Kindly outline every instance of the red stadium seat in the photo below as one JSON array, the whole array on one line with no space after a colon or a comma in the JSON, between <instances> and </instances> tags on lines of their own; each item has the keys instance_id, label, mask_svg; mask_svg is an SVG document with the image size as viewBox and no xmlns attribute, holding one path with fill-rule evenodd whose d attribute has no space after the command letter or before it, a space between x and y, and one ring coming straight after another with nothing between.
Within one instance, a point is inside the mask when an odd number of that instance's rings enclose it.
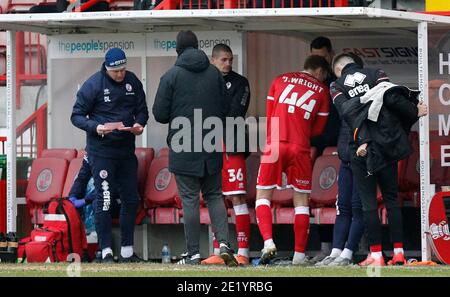
<instances>
[{"instance_id":1,"label":"red stadium seat","mask_svg":"<svg viewBox=\"0 0 450 297\"><path fill-rule=\"evenodd\" d=\"M336 200L338 187L337 186L337 179L340 165L340 161L337 155L323 155L316 159L313 169L311 198L313 205L321 206L326 205L333 205ZM276 189L273 194L272 201L274 206L279 206L292 207L293 189L278 190Z\"/></svg>"},{"instance_id":2,"label":"red stadium seat","mask_svg":"<svg viewBox=\"0 0 450 297\"><path fill-rule=\"evenodd\" d=\"M315 208L311 210L314 220L314 224L322 225L327 224L334 224L336 219L336 208L334 207L324 207L322 208ZM380 204L378 208L378 213L380 220L383 225L387 225L387 211L384 205Z\"/></svg>"},{"instance_id":3,"label":"red stadium seat","mask_svg":"<svg viewBox=\"0 0 450 297\"><path fill-rule=\"evenodd\" d=\"M420 182L419 171L419 137L417 132L410 132L409 139L413 149L413 153L402 163L399 169L402 174L399 178L399 187L400 191L407 192L412 192L419 191Z\"/></svg>"},{"instance_id":4,"label":"red stadium seat","mask_svg":"<svg viewBox=\"0 0 450 297\"><path fill-rule=\"evenodd\" d=\"M405 160L399 162L399 178L400 200L403 205L407 201L412 204L413 207L420 207L420 157L419 136L417 132L414 131L410 133L409 139L413 148L413 153ZM441 146L446 145L450 145L450 140L448 137L440 136L438 131L434 130L430 132L430 183L437 185L437 191L441 190L440 186L446 186L450 177L450 172L449 167L441 167Z\"/></svg>"},{"instance_id":5,"label":"red stadium seat","mask_svg":"<svg viewBox=\"0 0 450 297\"><path fill-rule=\"evenodd\" d=\"M42 208L45 203L50 201L53 198L61 198L68 167L68 163L66 159L52 158L39 158L34 160L31 169L29 181L26 192L26 199L34 224L43 224L43 217Z\"/></svg>"},{"instance_id":6,"label":"red stadium seat","mask_svg":"<svg viewBox=\"0 0 450 297\"><path fill-rule=\"evenodd\" d=\"M337 147L326 147L324 150L322 155L336 155L338 154Z\"/></svg>"},{"instance_id":7,"label":"red stadium seat","mask_svg":"<svg viewBox=\"0 0 450 297\"><path fill-rule=\"evenodd\" d=\"M167 147L163 147L165 148L161 148L158 153L158 157L167 156L168 158L169 152L169 148Z\"/></svg>"},{"instance_id":8,"label":"red stadium seat","mask_svg":"<svg viewBox=\"0 0 450 297\"><path fill-rule=\"evenodd\" d=\"M112 10L133 10L134 8L134 1L132 0L110 0L109 3L109 9Z\"/></svg>"},{"instance_id":9,"label":"red stadium seat","mask_svg":"<svg viewBox=\"0 0 450 297\"><path fill-rule=\"evenodd\" d=\"M288 189L281 190L275 189L273 192L272 199L272 203L273 207L292 207L293 205L293 195L294 193L292 189L288 188Z\"/></svg>"},{"instance_id":10,"label":"red stadium seat","mask_svg":"<svg viewBox=\"0 0 450 297\"><path fill-rule=\"evenodd\" d=\"M61 149L56 148L52 149L44 149L41 154L40 158L58 158L65 159L70 162L73 159L77 157L77 150L73 149Z\"/></svg>"},{"instance_id":11,"label":"red stadium seat","mask_svg":"<svg viewBox=\"0 0 450 297\"><path fill-rule=\"evenodd\" d=\"M150 169L151 163L154 158L154 148L136 148L135 151L138 163L138 190L140 197L144 197L145 193L147 177ZM143 198L141 198L136 218L136 224L141 224L146 215L145 203Z\"/></svg>"},{"instance_id":12,"label":"red stadium seat","mask_svg":"<svg viewBox=\"0 0 450 297\"><path fill-rule=\"evenodd\" d=\"M135 154L137 158L138 164L138 187L140 196L143 197L145 193L146 181L149 170L154 157L154 152L153 148L136 148L135 150Z\"/></svg>"},{"instance_id":13,"label":"red stadium seat","mask_svg":"<svg viewBox=\"0 0 450 297\"><path fill-rule=\"evenodd\" d=\"M175 206L175 200L178 195L175 178L173 174L169 172L168 167L168 158L169 157L165 156L155 158L150 167L150 171L147 179L145 195L144 195L147 206L151 207L162 206Z\"/></svg>"},{"instance_id":14,"label":"red stadium seat","mask_svg":"<svg viewBox=\"0 0 450 297\"><path fill-rule=\"evenodd\" d=\"M149 210L150 222L154 224L179 224L180 220L181 214L180 215L181 210L176 208L164 207L158 207L153 209Z\"/></svg>"},{"instance_id":15,"label":"red stadium seat","mask_svg":"<svg viewBox=\"0 0 450 297\"><path fill-rule=\"evenodd\" d=\"M79 172L82 165L83 159L84 158L74 158L70 163L68 168L67 177L66 177L62 195L64 197L68 197L72 186Z\"/></svg>"},{"instance_id":16,"label":"red stadium seat","mask_svg":"<svg viewBox=\"0 0 450 297\"><path fill-rule=\"evenodd\" d=\"M29 12L30 8L35 5L36 5L42 2L39 0L8 0L7 2L6 13L25 13ZM46 1L41 1L44 2Z\"/></svg>"},{"instance_id":17,"label":"red stadium seat","mask_svg":"<svg viewBox=\"0 0 450 297\"><path fill-rule=\"evenodd\" d=\"M168 169L168 156L164 154L155 158L151 164L147 178L145 195L144 196L145 205L149 208L157 208L162 207L171 208L171 210L159 211L155 211L154 209L148 210L153 223L161 223L167 219L167 212L173 212L175 217L179 216L176 208L180 208L177 202L178 193L176 184L175 177ZM171 221L173 223L177 223L179 219Z\"/></svg>"},{"instance_id":18,"label":"red stadium seat","mask_svg":"<svg viewBox=\"0 0 450 297\"><path fill-rule=\"evenodd\" d=\"M314 224L322 225L327 224L333 224L335 223L336 215L336 208L334 207L324 207L320 208L315 208L311 210L314 220Z\"/></svg>"},{"instance_id":19,"label":"red stadium seat","mask_svg":"<svg viewBox=\"0 0 450 297\"><path fill-rule=\"evenodd\" d=\"M84 157L85 153L86 155L86 150L84 149L81 149L77 150L77 158Z\"/></svg>"},{"instance_id":20,"label":"red stadium seat","mask_svg":"<svg viewBox=\"0 0 450 297\"><path fill-rule=\"evenodd\" d=\"M294 224L295 216L295 211L293 207L277 207L272 209L273 215L273 223L276 224Z\"/></svg>"},{"instance_id":21,"label":"red stadium seat","mask_svg":"<svg viewBox=\"0 0 450 297\"><path fill-rule=\"evenodd\" d=\"M256 213L254 208L252 207L248 209L250 217L250 220L251 224L256 224ZM231 219L232 223L234 223L235 225L236 220L236 216L234 212L234 209L231 208L229 211L229 215Z\"/></svg>"},{"instance_id":22,"label":"red stadium seat","mask_svg":"<svg viewBox=\"0 0 450 297\"><path fill-rule=\"evenodd\" d=\"M311 161L312 163L310 164L314 164L314 163L318 156L318 151L316 147L311 147L310 151Z\"/></svg>"},{"instance_id":23,"label":"red stadium seat","mask_svg":"<svg viewBox=\"0 0 450 297\"><path fill-rule=\"evenodd\" d=\"M211 224L211 222L208 210L206 206L204 207L200 207L200 222L201 224L205 224L207 225Z\"/></svg>"},{"instance_id":24,"label":"red stadium seat","mask_svg":"<svg viewBox=\"0 0 450 297\"><path fill-rule=\"evenodd\" d=\"M211 222L208 209L206 206L201 206L200 209L200 222L201 224L210 225L211 223ZM230 217L234 214L232 208L228 208L230 209L227 209L227 216ZM181 217L183 214L184 213L181 213Z\"/></svg>"},{"instance_id":25,"label":"red stadium seat","mask_svg":"<svg viewBox=\"0 0 450 297\"><path fill-rule=\"evenodd\" d=\"M340 161L337 155L323 155L317 159L314 165L312 177L312 182L311 201L317 206L330 206L335 204L338 193L338 176L340 164Z\"/></svg>"}]
</instances>

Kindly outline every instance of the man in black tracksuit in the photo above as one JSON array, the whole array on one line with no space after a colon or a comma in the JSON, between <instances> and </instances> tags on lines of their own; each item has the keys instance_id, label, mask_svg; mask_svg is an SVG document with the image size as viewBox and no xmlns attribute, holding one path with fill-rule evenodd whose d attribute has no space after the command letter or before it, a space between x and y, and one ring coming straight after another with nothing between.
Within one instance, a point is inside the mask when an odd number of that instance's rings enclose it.
<instances>
[{"instance_id":1,"label":"man in black tracksuit","mask_svg":"<svg viewBox=\"0 0 450 297\"><path fill-rule=\"evenodd\" d=\"M331 98L329 98L329 107L330 105L329 113L326 125L322 133L311 138L311 146L317 148L317 155L320 156L326 147L335 147L337 145L341 122L335 106L333 104ZM318 225L321 244L321 248L319 253L311 259L310 263L316 263L321 261L330 253L333 239L333 225L323 224ZM328 37L320 36L310 42L310 55L318 55L324 57L331 66L334 55L334 52L331 41ZM324 83L328 87L336 80L336 76L331 72L330 72ZM341 182L346 180L340 180Z\"/></svg>"},{"instance_id":2,"label":"man in black tracksuit","mask_svg":"<svg viewBox=\"0 0 450 297\"><path fill-rule=\"evenodd\" d=\"M105 54L105 61L100 70L89 78L77 93L77 99L72 112L71 121L77 127L85 131L87 136L87 152L96 191L95 208L95 223L101 249L103 262L113 262L111 235L112 222L111 215L111 192L119 193L122 204L120 212L121 248L119 262L135 262L139 261L133 250L135 218L139 201L137 186L137 160L135 154L135 136L141 134L148 119L148 113L145 96L142 84L134 73L126 70L126 55L120 48L112 48Z\"/></svg>"},{"instance_id":3,"label":"man in black tracksuit","mask_svg":"<svg viewBox=\"0 0 450 297\"><path fill-rule=\"evenodd\" d=\"M236 218L236 230L238 246L237 260L240 265L249 265L250 226L250 217L246 201L247 185L246 157L249 150L248 147L247 130L245 123L245 117L250 101L250 88L248 79L232 70L233 58L233 54L231 48L225 44L218 44L213 47L211 63L222 73L230 101L230 108L226 118L230 121L226 124L225 139L225 150L223 154L222 185L222 192L224 196L232 202ZM214 255L202 261L202 264L224 264L222 259L219 256L219 243L214 239Z\"/></svg>"},{"instance_id":4,"label":"man in black tracksuit","mask_svg":"<svg viewBox=\"0 0 450 297\"><path fill-rule=\"evenodd\" d=\"M330 109L328 118L327 123L322 134L311 138L311 146L316 147L318 151L318 156L322 155L323 151L326 147L333 147L337 145L341 122L335 106L332 104L331 97L330 100ZM310 44L310 51L311 55L318 55L324 57L331 66L334 53L330 39L320 36L313 40ZM336 76L332 73L330 73L324 83L326 86L330 86L332 82L336 81ZM328 239L331 241L331 238Z\"/></svg>"},{"instance_id":5,"label":"man in black tracksuit","mask_svg":"<svg viewBox=\"0 0 450 297\"><path fill-rule=\"evenodd\" d=\"M206 137L213 129L207 127L206 119L218 121L222 126L229 108L229 103L224 81L222 75L216 67L211 65L205 53L198 49L198 39L192 31L180 31L177 36L176 50L178 55L175 65L162 76L160 82L153 107L153 114L156 120L161 123L169 123L169 130L167 141L169 148L169 171L175 174L178 190L182 200L184 224L188 257L183 258L178 264L200 264L200 230L199 195L201 191L207 205L213 230L220 245L220 255L226 264L230 266L237 266L237 262L228 244L228 231L227 214L222 195L221 179L222 161L221 147L222 139L211 138L215 140L214 148L206 147L207 141Z\"/></svg>"},{"instance_id":6,"label":"man in black tracksuit","mask_svg":"<svg viewBox=\"0 0 450 297\"><path fill-rule=\"evenodd\" d=\"M408 95L399 95L395 97L396 91L390 93L389 99L393 99L396 104L387 104L386 97L377 124L366 119L367 108L371 104L360 104L360 98L377 85L389 81L385 71L367 68L363 68L356 64L351 56L342 54L335 58L333 69L338 79L331 86L330 90L333 101L340 115L350 127L351 137L350 147L351 163L357 189L362 201L365 226L368 231L371 254L359 265L381 266L385 265L382 253L381 225L377 211L377 185L380 187L387 210L392 242L394 246L394 253L393 264L401 264L405 263L403 248L403 230L401 210L397 199L398 191L397 161L406 157L411 152L410 145L407 140L407 134L412 125L423 113L421 104L416 105L407 99ZM383 125L398 136L390 143L395 143L396 151L391 157L376 139L381 133L380 129ZM370 169L376 167L376 172ZM383 139L387 142L391 140Z\"/></svg>"}]
</instances>

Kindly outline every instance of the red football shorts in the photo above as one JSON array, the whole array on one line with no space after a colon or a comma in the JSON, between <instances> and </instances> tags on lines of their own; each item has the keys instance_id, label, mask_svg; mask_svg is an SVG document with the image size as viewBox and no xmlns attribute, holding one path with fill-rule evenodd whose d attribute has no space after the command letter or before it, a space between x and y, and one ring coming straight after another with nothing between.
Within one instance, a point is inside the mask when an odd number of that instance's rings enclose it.
<instances>
[{"instance_id":1,"label":"red football shorts","mask_svg":"<svg viewBox=\"0 0 450 297\"><path fill-rule=\"evenodd\" d=\"M223 155L222 183L222 189L223 195L229 196L230 195L237 195L246 194L247 177L246 164L245 158L244 154L228 154L224 152Z\"/></svg>"},{"instance_id":2,"label":"red football shorts","mask_svg":"<svg viewBox=\"0 0 450 297\"><path fill-rule=\"evenodd\" d=\"M271 144L267 146L265 151L261 157L261 162L258 174L257 185L257 189L266 189L279 188L277 189L291 188L300 193L311 193L312 165L311 158L309 152L305 152L305 149L297 145L285 142L281 142L279 143ZM274 151L278 151L278 157L274 159ZM278 144L278 150L276 147Z\"/></svg>"}]
</instances>

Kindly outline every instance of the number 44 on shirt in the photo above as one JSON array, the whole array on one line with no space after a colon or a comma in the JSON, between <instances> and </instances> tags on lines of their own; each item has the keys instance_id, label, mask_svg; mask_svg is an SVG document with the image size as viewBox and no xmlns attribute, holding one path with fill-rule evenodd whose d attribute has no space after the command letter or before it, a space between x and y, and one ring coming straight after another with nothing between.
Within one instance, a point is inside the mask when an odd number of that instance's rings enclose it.
<instances>
[{"instance_id":1,"label":"number 44 on shirt","mask_svg":"<svg viewBox=\"0 0 450 297\"><path fill-rule=\"evenodd\" d=\"M279 103L287 104L289 105L288 110L289 113L294 113L295 107L299 107L305 110L304 118L309 120L310 114L314 108L315 104L316 104L316 100L312 99L307 104L306 101L316 94L313 90L308 90L298 99L298 92L291 92L296 85L288 84L281 94L279 98ZM287 96L290 94L290 97Z\"/></svg>"}]
</instances>

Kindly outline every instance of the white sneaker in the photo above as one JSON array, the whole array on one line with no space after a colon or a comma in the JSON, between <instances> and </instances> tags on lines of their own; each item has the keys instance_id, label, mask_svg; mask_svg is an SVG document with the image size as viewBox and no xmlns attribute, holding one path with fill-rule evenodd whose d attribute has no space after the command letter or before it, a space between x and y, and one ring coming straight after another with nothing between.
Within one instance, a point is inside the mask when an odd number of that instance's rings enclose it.
<instances>
[{"instance_id":1,"label":"white sneaker","mask_svg":"<svg viewBox=\"0 0 450 297\"><path fill-rule=\"evenodd\" d=\"M312 266L315 264L312 262L306 257L304 257L304 258L300 260L296 260L295 257L292 261L292 265L303 266Z\"/></svg>"},{"instance_id":2,"label":"white sneaker","mask_svg":"<svg viewBox=\"0 0 450 297\"><path fill-rule=\"evenodd\" d=\"M352 265L352 260L347 258L344 258L339 256L332 262L327 265L330 266L347 266Z\"/></svg>"},{"instance_id":3,"label":"white sneaker","mask_svg":"<svg viewBox=\"0 0 450 297\"><path fill-rule=\"evenodd\" d=\"M98 232L94 231L92 232L88 235L86 239L87 239L87 243L89 244L90 243L98 243L98 238L97 233Z\"/></svg>"},{"instance_id":4,"label":"white sneaker","mask_svg":"<svg viewBox=\"0 0 450 297\"><path fill-rule=\"evenodd\" d=\"M323 260L316 263L315 264L316 267L320 267L327 266L331 263L336 259L336 257L328 256L323 259Z\"/></svg>"},{"instance_id":5,"label":"white sneaker","mask_svg":"<svg viewBox=\"0 0 450 297\"><path fill-rule=\"evenodd\" d=\"M200 254L196 254L191 256L189 255L188 255L184 257L175 264L180 265L200 265L201 261Z\"/></svg>"}]
</instances>

